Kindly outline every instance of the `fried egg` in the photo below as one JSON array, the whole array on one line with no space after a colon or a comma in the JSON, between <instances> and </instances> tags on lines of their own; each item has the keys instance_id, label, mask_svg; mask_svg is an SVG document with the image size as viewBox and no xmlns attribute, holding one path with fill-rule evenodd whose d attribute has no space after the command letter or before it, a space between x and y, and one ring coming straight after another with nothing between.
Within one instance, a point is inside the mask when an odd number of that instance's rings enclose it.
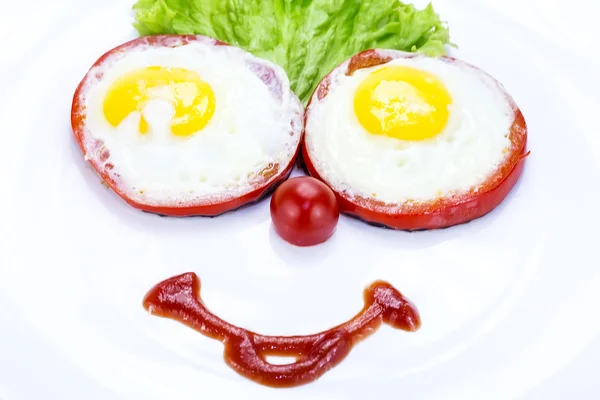
<instances>
[{"instance_id":1,"label":"fried egg","mask_svg":"<svg viewBox=\"0 0 600 400\"><path fill-rule=\"evenodd\" d=\"M506 177L504 172L511 172L525 147L526 127L514 102L502 86L492 77L471 65L449 58L438 58L387 50L372 50L357 56L341 65L323 80L315 92L308 107L305 130L305 156L314 172L350 203L370 203L370 208L380 208L391 226L403 228L402 216L440 212L446 207L468 200L469 195L483 194ZM388 221L392 213L397 221ZM372 222L382 223L376 217Z\"/></svg>"},{"instance_id":2,"label":"fried egg","mask_svg":"<svg viewBox=\"0 0 600 400\"><path fill-rule=\"evenodd\" d=\"M75 94L73 109L73 129L86 157L115 191L131 204L139 208L164 214L188 215L217 214L258 198L271 186L284 179L291 169L301 139L303 111L301 104L292 91L286 73L277 65L253 56L237 47L229 46L206 37L169 35L140 38L108 53L92 67Z\"/></svg>"}]
</instances>

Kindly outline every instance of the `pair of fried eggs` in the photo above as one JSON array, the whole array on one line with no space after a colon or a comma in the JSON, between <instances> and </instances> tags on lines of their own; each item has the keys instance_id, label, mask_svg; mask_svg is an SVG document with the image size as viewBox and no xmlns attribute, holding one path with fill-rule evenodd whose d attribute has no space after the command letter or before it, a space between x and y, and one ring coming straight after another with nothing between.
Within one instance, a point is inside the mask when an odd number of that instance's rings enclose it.
<instances>
[{"instance_id":1,"label":"pair of fried eggs","mask_svg":"<svg viewBox=\"0 0 600 400\"><path fill-rule=\"evenodd\" d=\"M496 81L477 70L445 59L414 55L394 58L384 63L355 70L352 74L342 73L339 68L327 77L327 95L321 98L315 93L308 107L305 121L303 107L292 91L286 73L276 65L251 55L236 47L223 45L209 38L140 38L108 53L89 71L74 98L74 129L86 156L114 189L132 204L151 210L164 205L164 210L188 207L189 213L202 214L201 210L189 206L218 203L241 198L257 189L262 193L289 174L305 131L305 148L319 174L334 190L393 204L426 201L470 190L488 179L504 161L511 146L509 135L515 111Z\"/></svg>"}]
</instances>

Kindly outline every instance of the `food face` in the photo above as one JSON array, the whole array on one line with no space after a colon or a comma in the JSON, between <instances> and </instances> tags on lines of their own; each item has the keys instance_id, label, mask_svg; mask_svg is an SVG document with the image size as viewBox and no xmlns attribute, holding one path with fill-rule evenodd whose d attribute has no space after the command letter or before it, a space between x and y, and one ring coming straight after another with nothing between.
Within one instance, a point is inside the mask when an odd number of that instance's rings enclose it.
<instances>
[{"instance_id":1,"label":"food face","mask_svg":"<svg viewBox=\"0 0 600 400\"><path fill-rule=\"evenodd\" d=\"M463 203L489 191L502 182L514 168L525 148L526 126L513 100L499 83L482 71L456 60L418 56L401 52L373 50L359 54L339 67L323 80L315 92L308 108L306 121L305 154L311 174L320 177L348 202L342 209L354 213L356 207L365 207L371 210L377 209L381 217L367 216L368 221L402 229L419 229L447 226L463 222L488 211L475 206L474 212L454 220L443 217L437 221L407 221L404 217L450 211L448 207Z\"/></svg>"},{"instance_id":2,"label":"food face","mask_svg":"<svg viewBox=\"0 0 600 400\"><path fill-rule=\"evenodd\" d=\"M257 58L237 48L223 45L209 38L157 36L139 39L107 54L91 69L75 95L73 114L74 131L88 159L99 171L110 186L130 203L140 208L169 215L214 215L255 200L270 186L287 177L300 142L303 110L298 100L291 90L285 72L275 65Z\"/></svg>"}]
</instances>

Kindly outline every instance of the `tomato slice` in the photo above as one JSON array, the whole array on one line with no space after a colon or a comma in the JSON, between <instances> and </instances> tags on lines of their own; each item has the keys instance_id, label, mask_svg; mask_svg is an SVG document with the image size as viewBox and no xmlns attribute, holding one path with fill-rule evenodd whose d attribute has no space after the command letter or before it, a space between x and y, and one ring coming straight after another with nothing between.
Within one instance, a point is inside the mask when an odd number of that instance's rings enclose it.
<instances>
[{"instance_id":1,"label":"tomato slice","mask_svg":"<svg viewBox=\"0 0 600 400\"><path fill-rule=\"evenodd\" d=\"M503 202L519 179L524 169L525 160L529 154L527 150L527 125L522 113L509 93L498 83L498 87L503 91L514 112L514 121L510 129L509 136L512 145L504 162L493 175L488 178L477 190L472 189L459 195L439 198L434 201L397 204L384 203L373 198L369 198L334 190L342 213L356 217L372 224L400 230L423 230L444 228L468 222L486 215ZM415 57L415 53L407 53L398 51L370 49L360 53L343 63L322 79L312 96L305 113L305 136L302 148L302 156L306 170L310 175L327 183L321 176L315 167L305 143L307 137L310 133L306 126L306 122L310 116L310 105L314 99L322 100L328 94L332 75L342 68L346 69L345 75L352 75L356 70L384 64L394 59ZM485 73L476 67L451 57L441 57L448 63L460 63L481 73Z\"/></svg>"},{"instance_id":2,"label":"tomato slice","mask_svg":"<svg viewBox=\"0 0 600 400\"><path fill-rule=\"evenodd\" d=\"M92 137L89 128L86 124L86 108L85 101L86 91L91 81L102 79L101 67L107 63L112 56L144 46L172 48L199 41L217 46L230 46L226 43L204 36L182 35L157 35L138 38L123 44L107 52L95 62L78 86L74 94L71 113L71 121L73 134L84 156L107 185L128 204L137 209L166 216L216 216L262 199L289 177L300 150L300 145L303 132L303 126L294 122L302 119L303 110L298 99L292 94L292 98L298 103L298 112L290 122L290 131L281 133L294 137L296 149L287 160L271 164L254 179L248 189L242 194L221 193L209 198L204 197L183 202L176 199L145 201L130 195L124 190L117 166L106 162L110 155L109 150L104 149L102 142ZM248 67L270 88L282 88L278 76L269 65L254 62Z\"/></svg>"}]
</instances>

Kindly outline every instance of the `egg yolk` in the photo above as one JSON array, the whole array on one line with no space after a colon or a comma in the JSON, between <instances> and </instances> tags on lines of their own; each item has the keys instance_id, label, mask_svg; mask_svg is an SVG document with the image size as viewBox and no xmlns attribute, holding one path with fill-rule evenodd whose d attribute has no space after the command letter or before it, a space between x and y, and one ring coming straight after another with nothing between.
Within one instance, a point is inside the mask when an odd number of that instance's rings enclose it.
<instances>
[{"instance_id":1,"label":"egg yolk","mask_svg":"<svg viewBox=\"0 0 600 400\"><path fill-rule=\"evenodd\" d=\"M171 123L171 132L177 136L189 136L203 129L208 123L214 114L216 102L214 92L208 83L204 82L196 72L178 68L166 68L155 66L130 71L118 79L110 88L104 100L104 114L109 123L116 127L133 111L141 112L147 103L152 100L165 100L174 105L174 113ZM144 134L149 131L148 123L142 114L139 125L139 133Z\"/></svg>"},{"instance_id":2,"label":"egg yolk","mask_svg":"<svg viewBox=\"0 0 600 400\"><path fill-rule=\"evenodd\" d=\"M447 123L449 114L448 106L452 103L452 99L444 84L437 77L424 71L404 66L395 66L380 69L372 73L359 85L354 98L354 111L361 125L370 133L404 140L417 141L431 138L442 132Z\"/></svg>"}]
</instances>

